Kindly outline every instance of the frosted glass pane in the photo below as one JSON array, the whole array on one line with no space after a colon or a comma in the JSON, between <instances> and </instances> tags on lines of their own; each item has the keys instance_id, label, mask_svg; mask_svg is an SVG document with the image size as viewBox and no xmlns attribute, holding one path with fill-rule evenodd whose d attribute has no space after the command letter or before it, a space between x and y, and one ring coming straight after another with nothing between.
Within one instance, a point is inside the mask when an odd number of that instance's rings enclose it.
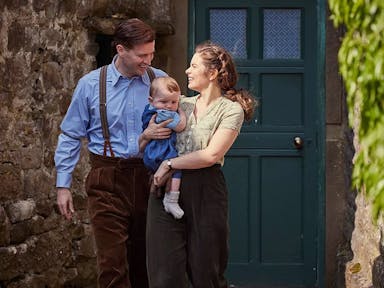
<instances>
[{"instance_id":1,"label":"frosted glass pane","mask_svg":"<svg viewBox=\"0 0 384 288\"><path fill-rule=\"evenodd\" d=\"M291 59L296 59L301 58L301 9L264 9L264 37L263 58L266 59L276 58Z\"/></svg>"},{"instance_id":2,"label":"frosted glass pane","mask_svg":"<svg viewBox=\"0 0 384 288\"><path fill-rule=\"evenodd\" d=\"M234 58L244 59L247 58L246 39L246 23L247 13L246 9L210 9L210 38L212 41L221 45L231 53Z\"/></svg>"}]
</instances>

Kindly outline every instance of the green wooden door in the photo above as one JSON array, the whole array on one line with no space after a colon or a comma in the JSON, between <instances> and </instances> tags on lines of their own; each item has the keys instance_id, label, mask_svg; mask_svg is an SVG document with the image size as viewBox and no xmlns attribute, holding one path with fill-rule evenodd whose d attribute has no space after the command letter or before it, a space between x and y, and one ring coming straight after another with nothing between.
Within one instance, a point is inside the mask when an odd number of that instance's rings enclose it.
<instances>
[{"instance_id":1,"label":"green wooden door","mask_svg":"<svg viewBox=\"0 0 384 288\"><path fill-rule=\"evenodd\" d=\"M237 287L319 287L318 270L321 250L318 241L319 222L322 214L319 208L320 189L319 180L319 109L319 94L317 90L318 65L317 52L318 47L316 1L308 0L293 1L255 0L218 1L214 0L190 0L190 50L199 42L210 39L221 44L235 56L240 78L240 86L251 90L260 103L252 122L244 124L240 135L225 160L224 170L230 191L230 260L227 274L231 284Z\"/></svg>"}]
</instances>

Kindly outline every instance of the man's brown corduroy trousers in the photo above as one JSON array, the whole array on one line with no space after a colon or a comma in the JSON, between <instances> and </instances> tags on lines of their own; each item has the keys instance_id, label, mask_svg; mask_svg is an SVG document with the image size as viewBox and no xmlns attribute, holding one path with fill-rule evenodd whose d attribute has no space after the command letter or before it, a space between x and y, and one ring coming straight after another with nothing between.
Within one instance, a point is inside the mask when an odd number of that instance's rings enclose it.
<instances>
[{"instance_id":1,"label":"man's brown corduroy trousers","mask_svg":"<svg viewBox=\"0 0 384 288\"><path fill-rule=\"evenodd\" d=\"M90 158L92 167L86 182L86 189L88 196L88 208L97 248L98 282L100 288L144 288L148 287L146 268L145 241L146 213L149 189L148 182L149 172L144 166L142 159L120 159L90 154Z\"/></svg>"}]
</instances>

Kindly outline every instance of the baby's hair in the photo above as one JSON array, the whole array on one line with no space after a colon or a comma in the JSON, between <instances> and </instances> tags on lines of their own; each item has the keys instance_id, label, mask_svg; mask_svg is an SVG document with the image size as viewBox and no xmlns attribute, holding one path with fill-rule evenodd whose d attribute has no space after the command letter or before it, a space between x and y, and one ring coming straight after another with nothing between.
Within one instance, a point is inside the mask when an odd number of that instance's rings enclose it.
<instances>
[{"instance_id":1,"label":"baby's hair","mask_svg":"<svg viewBox=\"0 0 384 288\"><path fill-rule=\"evenodd\" d=\"M165 76L167 77L158 77L153 80L150 89L150 96L154 98L160 89L165 88L169 91L167 92L179 92L181 91L179 86L176 80L173 78L169 76Z\"/></svg>"}]
</instances>

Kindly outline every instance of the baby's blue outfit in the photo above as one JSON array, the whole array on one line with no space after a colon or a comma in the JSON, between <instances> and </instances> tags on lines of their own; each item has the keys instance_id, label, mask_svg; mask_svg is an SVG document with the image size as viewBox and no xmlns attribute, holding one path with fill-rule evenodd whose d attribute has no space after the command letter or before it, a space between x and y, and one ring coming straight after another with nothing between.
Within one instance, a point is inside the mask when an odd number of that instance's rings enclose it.
<instances>
[{"instance_id":1,"label":"baby's blue outfit","mask_svg":"<svg viewBox=\"0 0 384 288\"><path fill-rule=\"evenodd\" d=\"M153 139L146 145L143 158L145 166L153 172L155 172L163 161L167 159L173 158L178 156L178 153L176 149L176 132L172 130L171 136L166 139ZM157 113L155 120L156 123L160 123L164 121L170 119L174 120L165 127L169 128L173 130L180 122L180 116L176 111L172 111L161 109L157 109L151 105L147 104L142 115L142 126L143 130L147 128L150 120L152 118L153 114ZM181 171L175 171L172 177L175 178L181 178Z\"/></svg>"}]
</instances>

